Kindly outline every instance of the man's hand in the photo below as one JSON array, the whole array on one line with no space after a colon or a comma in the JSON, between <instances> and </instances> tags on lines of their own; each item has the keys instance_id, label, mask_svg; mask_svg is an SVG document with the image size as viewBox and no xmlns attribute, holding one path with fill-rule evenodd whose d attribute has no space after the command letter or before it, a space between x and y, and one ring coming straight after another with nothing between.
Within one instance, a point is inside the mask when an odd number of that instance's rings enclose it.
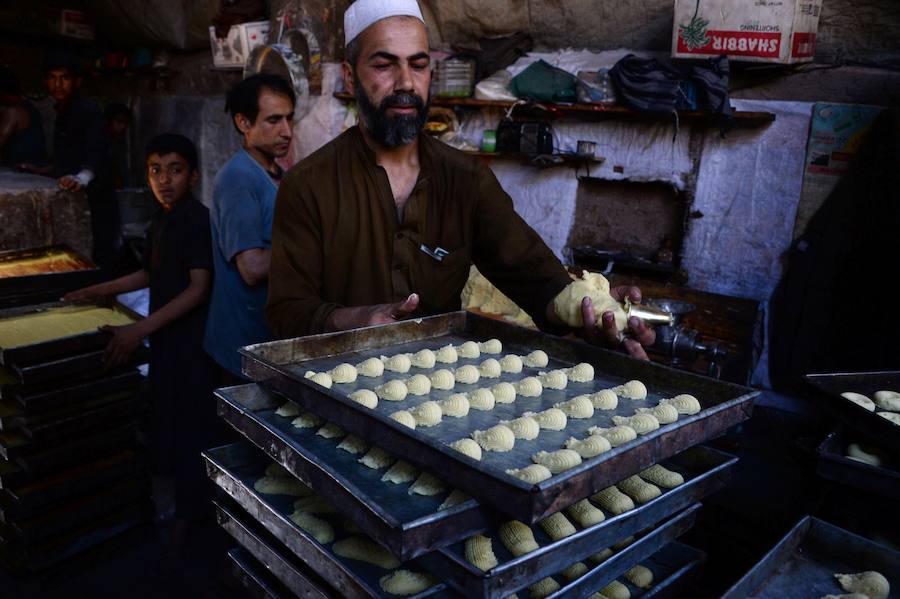
<instances>
[{"instance_id":1,"label":"man's hand","mask_svg":"<svg viewBox=\"0 0 900 599\"><path fill-rule=\"evenodd\" d=\"M356 307L340 308L331 313L327 322L327 328L331 330L346 330L368 326L392 323L402 319L414 312L419 305L419 296L413 292L406 300L400 302Z\"/></svg>"},{"instance_id":2,"label":"man's hand","mask_svg":"<svg viewBox=\"0 0 900 599\"><path fill-rule=\"evenodd\" d=\"M630 336L626 337L624 332L620 332L616 325L614 314L610 311L604 312L600 317L602 326L598 327L596 315L590 297L585 297L582 301L582 316L584 325L580 334L587 342L612 348L623 346L627 353L633 357L644 360L650 360L644 348L653 344L656 337L655 331L640 319L636 317L630 317L627 324ZM641 303L641 293L637 287L629 286L620 286L610 289L610 295L619 302L624 302L626 297L633 303Z\"/></svg>"},{"instance_id":3,"label":"man's hand","mask_svg":"<svg viewBox=\"0 0 900 599\"><path fill-rule=\"evenodd\" d=\"M137 323L133 324L120 326L111 326L107 325L100 327L101 330L112 333L113 337L109 342L105 351L105 366L107 370L123 365L128 361L135 350L140 344L145 335Z\"/></svg>"},{"instance_id":4,"label":"man's hand","mask_svg":"<svg viewBox=\"0 0 900 599\"><path fill-rule=\"evenodd\" d=\"M80 191L83 187L80 181L74 177L69 175L65 175L58 179L58 184L60 188L69 191L75 192Z\"/></svg>"}]
</instances>

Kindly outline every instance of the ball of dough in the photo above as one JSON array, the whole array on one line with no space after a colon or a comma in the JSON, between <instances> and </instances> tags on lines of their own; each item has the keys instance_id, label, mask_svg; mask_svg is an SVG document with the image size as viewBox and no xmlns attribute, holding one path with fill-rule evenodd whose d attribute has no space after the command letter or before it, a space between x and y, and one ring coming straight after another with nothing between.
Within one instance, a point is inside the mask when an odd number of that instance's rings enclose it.
<instances>
[{"instance_id":1,"label":"ball of dough","mask_svg":"<svg viewBox=\"0 0 900 599\"><path fill-rule=\"evenodd\" d=\"M549 372L543 372L539 373L539 380L544 388L554 389L558 390L563 389L568 385L568 378L564 370L554 370Z\"/></svg>"},{"instance_id":2,"label":"ball of dough","mask_svg":"<svg viewBox=\"0 0 900 599\"><path fill-rule=\"evenodd\" d=\"M521 372L523 368L523 361L518 355L505 355L499 362L502 370L504 372L516 374Z\"/></svg>"},{"instance_id":3,"label":"ball of dough","mask_svg":"<svg viewBox=\"0 0 900 599\"><path fill-rule=\"evenodd\" d=\"M456 347L458 357L469 359L474 359L480 357L481 350L478 344L473 341L467 341Z\"/></svg>"},{"instance_id":4,"label":"ball of dough","mask_svg":"<svg viewBox=\"0 0 900 599\"><path fill-rule=\"evenodd\" d=\"M369 358L356 365L358 375L366 377L377 377L382 376L384 369L384 364L379 358Z\"/></svg>"},{"instance_id":5,"label":"ball of dough","mask_svg":"<svg viewBox=\"0 0 900 599\"><path fill-rule=\"evenodd\" d=\"M538 422L534 418L526 416L522 416L512 420L504 420L499 423L509 427L513 432L517 439L530 440L536 439L539 434L540 428Z\"/></svg>"},{"instance_id":6,"label":"ball of dough","mask_svg":"<svg viewBox=\"0 0 900 599\"><path fill-rule=\"evenodd\" d=\"M428 473L422 473L409 488L408 493L426 496L432 496L444 492L446 488L443 481Z\"/></svg>"},{"instance_id":7,"label":"ball of dough","mask_svg":"<svg viewBox=\"0 0 900 599\"><path fill-rule=\"evenodd\" d=\"M701 406L698 400L693 395L685 394L681 394L669 399L664 399L659 402L661 404L669 404L675 407L679 414L688 415L692 415L701 412Z\"/></svg>"},{"instance_id":8,"label":"ball of dough","mask_svg":"<svg viewBox=\"0 0 900 599\"><path fill-rule=\"evenodd\" d=\"M515 383L515 389L518 395L525 397L537 397L541 395L543 391L543 387L540 380L535 377L527 377Z\"/></svg>"},{"instance_id":9,"label":"ball of dough","mask_svg":"<svg viewBox=\"0 0 900 599\"><path fill-rule=\"evenodd\" d=\"M680 473L669 470L658 464L646 469L640 473L640 476L651 483L663 488L670 489L674 488L684 483L684 478Z\"/></svg>"},{"instance_id":10,"label":"ball of dough","mask_svg":"<svg viewBox=\"0 0 900 599\"><path fill-rule=\"evenodd\" d=\"M531 367L542 368L547 366L549 362L548 354L541 350L536 350L523 357L523 362L526 366Z\"/></svg>"},{"instance_id":11,"label":"ball of dough","mask_svg":"<svg viewBox=\"0 0 900 599\"><path fill-rule=\"evenodd\" d=\"M600 507L614 515L618 515L631 510L635 507L633 500L614 486L612 486L600 491L591 497L593 501L597 502Z\"/></svg>"},{"instance_id":12,"label":"ball of dough","mask_svg":"<svg viewBox=\"0 0 900 599\"><path fill-rule=\"evenodd\" d=\"M616 486L635 501L642 504L646 503L661 495L661 490L656 486L641 479L640 477L634 475L619 482Z\"/></svg>"},{"instance_id":13,"label":"ball of dough","mask_svg":"<svg viewBox=\"0 0 900 599\"><path fill-rule=\"evenodd\" d=\"M528 483L535 484L551 477L553 475L548 468L540 464L532 464L520 469L507 469L506 473L516 477Z\"/></svg>"},{"instance_id":14,"label":"ball of dough","mask_svg":"<svg viewBox=\"0 0 900 599\"><path fill-rule=\"evenodd\" d=\"M561 409L569 418L582 419L592 418L594 411L594 407L589 395L580 395L570 400L554 404L554 407Z\"/></svg>"},{"instance_id":15,"label":"ball of dough","mask_svg":"<svg viewBox=\"0 0 900 599\"><path fill-rule=\"evenodd\" d=\"M601 510L597 508L586 499L582 499L565 510L582 528L588 528L597 524L605 520L605 516Z\"/></svg>"},{"instance_id":16,"label":"ball of dough","mask_svg":"<svg viewBox=\"0 0 900 599\"><path fill-rule=\"evenodd\" d=\"M607 411L615 409L618 404L618 396L611 390L605 389L590 395L591 400L595 409Z\"/></svg>"},{"instance_id":17,"label":"ball of dough","mask_svg":"<svg viewBox=\"0 0 900 599\"><path fill-rule=\"evenodd\" d=\"M423 369L429 369L435 367L436 358L434 352L431 350L426 348L414 353L410 355L409 354L411 365Z\"/></svg>"},{"instance_id":18,"label":"ball of dough","mask_svg":"<svg viewBox=\"0 0 900 599\"><path fill-rule=\"evenodd\" d=\"M500 378L502 371L499 361L493 358L489 358L480 363L479 370L480 376L484 378Z\"/></svg>"},{"instance_id":19,"label":"ball of dough","mask_svg":"<svg viewBox=\"0 0 900 599\"><path fill-rule=\"evenodd\" d=\"M334 539L334 530L329 522L307 512L300 512L296 511L289 517L297 526L309 534L319 543L323 545L331 543Z\"/></svg>"},{"instance_id":20,"label":"ball of dough","mask_svg":"<svg viewBox=\"0 0 900 599\"><path fill-rule=\"evenodd\" d=\"M552 474L557 474L576 466L582 462L581 456L576 451L569 449L560 449L552 452L540 451L531 456L533 462L540 464L548 468Z\"/></svg>"},{"instance_id":21,"label":"ball of dough","mask_svg":"<svg viewBox=\"0 0 900 599\"><path fill-rule=\"evenodd\" d=\"M634 411L639 414L647 413L654 416L661 425L673 423L678 420L679 415L678 411L673 405L661 403L656 406L651 408L638 408Z\"/></svg>"},{"instance_id":22,"label":"ball of dough","mask_svg":"<svg viewBox=\"0 0 900 599\"><path fill-rule=\"evenodd\" d=\"M379 579L379 583L383 591L392 595L406 596L419 594L437 584L438 582L432 577L426 574L400 569L383 576Z\"/></svg>"},{"instance_id":23,"label":"ball of dough","mask_svg":"<svg viewBox=\"0 0 900 599\"><path fill-rule=\"evenodd\" d=\"M358 462L371 469L375 469L376 470L387 466L393 462L395 458L390 454L381 448L374 445Z\"/></svg>"},{"instance_id":24,"label":"ball of dough","mask_svg":"<svg viewBox=\"0 0 900 599\"><path fill-rule=\"evenodd\" d=\"M556 592L561 588L558 582L551 577L547 577L535 583L528 587L529 598L537 599L543 599Z\"/></svg>"},{"instance_id":25,"label":"ball of dough","mask_svg":"<svg viewBox=\"0 0 900 599\"><path fill-rule=\"evenodd\" d=\"M479 347L482 352L486 354L500 354L502 351L502 344L500 340L493 338L481 343L479 343Z\"/></svg>"},{"instance_id":26,"label":"ball of dough","mask_svg":"<svg viewBox=\"0 0 900 599\"><path fill-rule=\"evenodd\" d=\"M413 395L420 396L427 395L431 390L431 383L430 378L422 374L416 374L405 381L408 393Z\"/></svg>"},{"instance_id":27,"label":"ball of dough","mask_svg":"<svg viewBox=\"0 0 900 599\"><path fill-rule=\"evenodd\" d=\"M344 438L337 447L339 449L355 455L363 453L368 448L368 444L363 439L351 434Z\"/></svg>"},{"instance_id":28,"label":"ball of dough","mask_svg":"<svg viewBox=\"0 0 900 599\"><path fill-rule=\"evenodd\" d=\"M483 411L491 410L494 408L496 400L491 390L486 388L479 388L467 394L466 395L471 408Z\"/></svg>"},{"instance_id":29,"label":"ball of dough","mask_svg":"<svg viewBox=\"0 0 900 599\"><path fill-rule=\"evenodd\" d=\"M862 445L857 443L850 443L847 447L847 457L879 468L882 465L883 461L877 450L867 447L864 449Z\"/></svg>"},{"instance_id":30,"label":"ball of dough","mask_svg":"<svg viewBox=\"0 0 900 599\"><path fill-rule=\"evenodd\" d=\"M454 489L440 505L438 511L444 510L466 502L472 498L458 489Z\"/></svg>"},{"instance_id":31,"label":"ball of dough","mask_svg":"<svg viewBox=\"0 0 900 599\"><path fill-rule=\"evenodd\" d=\"M349 394L349 398L359 404L371 409L373 409L377 406L378 400L377 394L371 390L367 389L359 389Z\"/></svg>"},{"instance_id":32,"label":"ball of dough","mask_svg":"<svg viewBox=\"0 0 900 599\"><path fill-rule=\"evenodd\" d=\"M390 371L403 374L408 372L411 367L411 361L409 355L405 354L399 354L389 357L382 356L381 359L384 365L384 368Z\"/></svg>"},{"instance_id":33,"label":"ball of dough","mask_svg":"<svg viewBox=\"0 0 900 599\"><path fill-rule=\"evenodd\" d=\"M622 385L610 389L619 396L622 397L634 400L644 400L647 396L647 390L645 385L639 380L631 380Z\"/></svg>"},{"instance_id":34,"label":"ball of dough","mask_svg":"<svg viewBox=\"0 0 900 599\"><path fill-rule=\"evenodd\" d=\"M865 395L853 392L844 392L840 395L850 401L857 404L870 411L875 411L875 403Z\"/></svg>"},{"instance_id":35,"label":"ball of dough","mask_svg":"<svg viewBox=\"0 0 900 599\"><path fill-rule=\"evenodd\" d=\"M589 382L594 379L595 373L593 366L588 363L580 363L565 370L566 373L569 379L574 382Z\"/></svg>"},{"instance_id":36,"label":"ball of dough","mask_svg":"<svg viewBox=\"0 0 900 599\"><path fill-rule=\"evenodd\" d=\"M588 429L588 433L592 435L598 435L603 437L608 440L612 447L616 447L633 440L637 437L636 431L629 426L615 426L610 428L606 428L594 426Z\"/></svg>"},{"instance_id":37,"label":"ball of dough","mask_svg":"<svg viewBox=\"0 0 900 599\"><path fill-rule=\"evenodd\" d=\"M515 386L507 382L501 382L491 387L491 390L497 403L505 404L514 402L516 398L516 390Z\"/></svg>"},{"instance_id":38,"label":"ball of dough","mask_svg":"<svg viewBox=\"0 0 900 599\"><path fill-rule=\"evenodd\" d=\"M295 417L301 413L301 408L297 404L292 401L288 400L277 409L275 413L276 415L287 418L288 417Z\"/></svg>"},{"instance_id":39,"label":"ball of dough","mask_svg":"<svg viewBox=\"0 0 900 599\"><path fill-rule=\"evenodd\" d=\"M446 363L454 363L458 361L458 353L453 345L447 345L438 349L435 355L437 362Z\"/></svg>"},{"instance_id":40,"label":"ball of dough","mask_svg":"<svg viewBox=\"0 0 900 599\"><path fill-rule=\"evenodd\" d=\"M660 424L656 417L651 414L636 414L630 417L612 416L613 423L617 425L630 427L639 435L647 434L659 428Z\"/></svg>"},{"instance_id":41,"label":"ball of dough","mask_svg":"<svg viewBox=\"0 0 900 599\"><path fill-rule=\"evenodd\" d=\"M445 416L456 417L461 417L465 416L469 413L470 403L465 394L459 393L454 393L447 398L439 402L442 412Z\"/></svg>"},{"instance_id":42,"label":"ball of dough","mask_svg":"<svg viewBox=\"0 0 900 599\"><path fill-rule=\"evenodd\" d=\"M627 586L616 580L614 580L596 594L600 595L604 599L631 599L631 594Z\"/></svg>"},{"instance_id":43,"label":"ball of dough","mask_svg":"<svg viewBox=\"0 0 900 599\"><path fill-rule=\"evenodd\" d=\"M463 438L449 444L448 446L463 454L468 456L476 460L481 460L482 456L482 450L480 445L472 439L467 438Z\"/></svg>"},{"instance_id":44,"label":"ball of dough","mask_svg":"<svg viewBox=\"0 0 900 599\"><path fill-rule=\"evenodd\" d=\"M402 401L406 398L408 391L406 384L403 381L395 379L376 387L375 392L379 398L389 401Z\"/></svg>"},{"instance_id":45,"label":"ball of dough","mask_svg":"<svg viewBox=\"0 0 900 599\"><path fill-rule=\"evenodd\" d=\"M515 436L509 428L503 425L496 425L484 431L478 430L473 432L471 436L484 450L502 452L510 451L514 446L515 440Z\"/></svg>"},{"instance_id":46,"label":"ball of dough","mask_svg":"<svg viewBox=\"0 0 900 599\"><path fill-rule=\"evenodd\" d=\"M416 428L416 419L409 411L405 410L400 410L390 414L391 415L388 417L409 428L414 429Z\"/></svg>"},{"instance_id":47,"label":"ball of dough","mask_svg":"<svg viewBox=\"0 0 900 599\"><path fill-rule=\"evenodd\" d=\"M334 553L341 557L373 564L387 570L393 569L400 566L400 561L387 550L373 541L359 536L354 536L336 542L331 546Z\"/></svg>"},{"instance_id":48,"label":"ball of dough","mask_svg":"<svg viewBox=\"0 0 900 599\"><path fill-rule=\"evenodd\" d=\"M564 412L557 408L550 408L539 413L529 412L524 413L523 416L533 417L538 423L540 428L557 431L565 428L567 424L567 418Z\"/></svg>"},{"instance_id":49,"label":"ball of dough","mask_svg":"<svg viewBox=\"0 0 900 599\"><path fill-rule=\"evenodd\" d=\"M304 376L304 378L308 379L317 384L323 387L327 388L331 388L333 383L332 378L329 374L324 372L318 373L311 371L307 371Z\"/></svg>"},{"instance_id":50,"label":"ball of dough","mask_svg":"<svg viewBox=\"0 0 900 599\"><path fill-rule=\"evenodd\" d=\"M885 391L884 390L875 392L874 397L874 402L879 408L890 411L896 412L900 412L900 394L893 391Z\"/></svg>"},{"instance_id":51,"label":"ball of dough","mask_svg":"<svg viewBox=\"0 0 900 599\"><path fill-rule=\"evenodd\" d=\"M565 443L565 447L578 452L581 457L586 459L594 457L611 449L611 444L606 438L598 435L592 435L582 440L571 437Z\"/></svg>"},{"instance_id":52,"label":"ball of dough","mask_svg":"<svg viewBox=\"0 0 900 599\"><path fill-rule=\"evenodd\" d=\"M317 430L316 435L327 439L336 438L341 438L347 435L346 431L337 425L329 422L325 424Z\"/></svg>"},{"instance_id":53,"label":"ball of dough","mask_svg":"<svg viewBox=\"0 0 900 599\"><path fill-rule=\"evenodd\" d=\"M636 586L645 589L649 588L653 581L654 577L652 571L641 565L636 565L626 572L624 576L627 580Z\"/></svg>"},{"instance_id":54,"label":"ball of dough","mask_svg":"<svg viewBox=\"0 0 900 599\"><path fill-rule=\"evenodd\" d=\"M352 365L347 363L343 363L336 366L328 372L334 383L348 383L356 381L357 377L357 369Z\"/></svg>"},{"instance_id":55,"label":"ball of dough","mask_svg":"<svg viewBox=\"0 0 900 599\"><path fill-rule=\"evenodd\" d=\"M887 579L880 573L876 571L867 571L855 574L836 574L834 575L838 582L845 591L862 593L866 595L871 599L886 599L890 591L890 585Z\"/></svg>"},{"instance_id":56,"label":"ball of dough","mask_svg":"<svg viewBox=\"0 0 900 599\"><path fill-rule=\"evenodd\" d=\"M581 562L576 562L559 573L567 580L571 582L579 578L588 572L588 566Z\"/></svg>"},{"instance_id":57,"label":"ball of dough","mask_svg":"<svg viewBox=\"0 0 900 599\"><path fill-rule=\"evenodd\" d=\"M399 460L385 472L381 479L384 482L389 482L395 484L403 484L415 480L419 474L419 470L409 463L403 460Z\"/></svg>"},{"instance_id":58,"label":"ball of dough","mask_svg":"<svg viewBox=\"0 0 900 599\"><path fill-rule=\"evenodd\" d=\"M574 526L562 513L557 512L538 522L538 524L552 540L557 541L572 535L577 532Z\"/></svg>"},{"instance_id":59,"label":"ball of dough","mask_svg":"<svg viewBox=\"0 0 900 599\"><path fill-rule=\"evenodd\" d=\"M535 540L532 530L526 525L520 521L515 520L504 523L498 528L498 535L501 541L504 545L514 556L518 557L536 550L540 547Z\"/></svg>"},{"instance_id":60,"label":"ball of dough","mask_svg":"<svg viewBox=\"0 0 900 599\"><path fill-rule=\"evenodd\" d=\"M480 375L478 368L472 365L465 365L456 369L455 374L454 372L455 379L458 383L467 384L473 384L478 382Z\"/></svg>"},{"instance_id":61,"label":"ball of dough","mask_svg":"<svg viewBox=\"0 0 900 599\"><path fill-rule=\"evenodd\" d=\"M442 418L442 409L438 403L434 401L425 401L409 411L415 420L416 426L427 427L435 426L441 422Z\"/></svg>"},{"instance_id":62,"label":"ball of dough","mask_svg":"<svg viewBox=\"0 0 900 599\"><path fill-rule=\"evenodd\" d=\"M617 328L624 331L627 327L627 315L622 305L610 295L610 287L608 282L602 274L585 271L580 279L577 279L568 285L553 300L555 311L562 321L574 328L580 328L584 326L582 315L582 302L585 297L589 297L593 305L594 313L598 316L608 311L613 312ZM597 326L602 326L601 319L597 318Z\"/></svg>"},{"instance_id":63,"label":"ball of dough","mask_svg":"<svg viewBox=\"0 0 900 599\"><path fill-rule=\"evenodd\" d=\"M455 378L452 372L447 369L439 369L430 374L429 377L431 384L434 389L445 390L451 390L455 385Z\"/></svg>"},{"instance_id":64,"label":"ball of dough","mask_svg":"<svg viewBox=\"0 0 900 599\"><path fill-rule=\"evenodd\" d=\"M498 561L492 549L492 543L491 539L482 535L476 535L466 540L464 548L464 553L466 560L478 568L483 571L487 571L498 565Z\"/></svg>"},{"instance_id":65,"label":"ball of dough","mask_svg":"<svg viewBox=\"0 0 900 599\"><path fill-rule=\"evenodd\" d=\"M891 422L896 425L900 425L900 413L896 413L884 411L878 411L877 415Z\"/></svg>"},{"instance_id":66,"label":"ball of dough","mask_svg":"<svg viewBox=\"0 0 900 599\"><path fill-rule=\"evenodd\" d=\"M310 412L303 412L292 421L292 426L300 429L317 427L323 423L322 418L317 415Z\"/></svg>"}]
</instances>

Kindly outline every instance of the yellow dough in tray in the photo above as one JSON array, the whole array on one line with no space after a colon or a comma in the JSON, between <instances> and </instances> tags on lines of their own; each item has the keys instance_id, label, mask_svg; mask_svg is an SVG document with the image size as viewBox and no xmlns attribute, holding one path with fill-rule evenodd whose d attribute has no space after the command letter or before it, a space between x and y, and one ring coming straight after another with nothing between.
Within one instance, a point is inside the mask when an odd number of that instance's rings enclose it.
<instances>
[{"instance_id":1,"label":"yellow dough in tray","mask_svg":"<svg viewBox=\"0 0 900 599\"><path fill-rule=\"evenodd\" d=\"M122 326L134 323L135 319L124 312L115 309L96 306L72 305L51 308L44 311L7 318L0 320L0 347L7 348L23 346L96 331L102 325Z\"/></svg>"}]
</instances>

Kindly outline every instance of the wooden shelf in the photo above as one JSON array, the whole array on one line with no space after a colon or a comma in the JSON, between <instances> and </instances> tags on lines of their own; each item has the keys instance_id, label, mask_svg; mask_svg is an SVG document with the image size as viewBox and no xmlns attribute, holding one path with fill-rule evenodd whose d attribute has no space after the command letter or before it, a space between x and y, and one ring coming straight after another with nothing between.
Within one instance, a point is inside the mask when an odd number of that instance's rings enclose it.
<instances>
[{"instance_id":1,"label":"wooden shelf","mask_svg":"<svg viewBox=\"0 0 900 599\"><path fill-rule=\"evenodd\" d=\"M575 118L585 120L629 119L644 120L672 120L672 115L668 113L650 113L636 111L620 105L592 104L549 104L535 103L519 104L507 101L483 100L471 98L446 98L434 97L431 102L432 106L455 108L496 108L506 110L513 108L514 113L524 114L545 118ZM738 127L752 127L768 124L775 120L775 114L767 112L733 111L734 125ZM678 111L678 120L706 121L713 125L720 122L719 115L703 111ZM336 92L333 97L345 101L355 100L353 95L343 92Z\"/></svg>"},{"instance_id":2,"label":"wooden shelf","mask_svg":"<svg viewBox=\"0 0 900 599\"><path fill-rule=\"evenodd\" d=\"M580 156L576 154L562 153L547 155L531 155L503 152L463 151L467 154L480 157L484 159L492 159L496 158L503 159L518 160L539 168L547 168L557 166L571 166L576 168L587 167L588 169L592 166L599 165L605 161L605 157L592 157Z\"/></svg>"}]
</instances>

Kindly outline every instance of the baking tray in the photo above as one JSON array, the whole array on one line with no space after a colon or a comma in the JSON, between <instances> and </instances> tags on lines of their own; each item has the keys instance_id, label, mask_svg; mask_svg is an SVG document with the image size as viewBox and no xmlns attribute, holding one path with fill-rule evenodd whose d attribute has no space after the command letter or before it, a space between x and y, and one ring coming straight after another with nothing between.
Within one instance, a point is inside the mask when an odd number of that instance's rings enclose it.
<instances>
[{"instance_id":1,"label":"baking tray","mask_svg":"<svg viewBox=\"0 0 900 599\"><path fill-rule=\"evenodd\" d=\"M267 572L266 568L241 547L237 547L226 552L232 576L246 591L248 596L257 599L291 599L294 595L285 589L281 583Z\"/></svg>"},{"instance_id":2,"label":"baking tray","mask_svg":"<svg viewBox=\"0 0 900 599\"><path fill-rule=\"evenodd\" d=\"M825 438L818 448L819 457L817 471L820 476L851 488L867 491L882 496L900 500L900 472L893 468L898 463L896 456L883 450L894 462L880 466L875 466L846 457L846 447L849 442L859 441L851 435L848 439L843 426L839 427Z\"/></svg>"},{"instance_id":3,"label":"baking tray","mask_svg":"<svg viewBox=\"0 0 900 599\"><path fill-rule=\"evenodd\" d=\"M14 250L0 251L0 297L25 295L58 290L63 292L90 285L98 281L100 277L100 269L89 260L66 245L53 245L44 247ZM4 266L19 261L49 257L55 254L69 260L72 268L64 271L14 276L4 276Z\"/></svg>"},{"instance_id":4,"label":"baking tray","mask_svg":"<svg viewBox=\"0 0 900 599\"><path fill-rule=\"evenodd\" d=\"M687 586L697 575L699 568L706 560L706 554L700 550L676 541L665 546L641 564L649 568L654 575L654 581L649 589L638 588L623 578L618 580L628 588L632 599L666 599L686 596Z\"/></svg>"},{"instance_id":5,"label":"baking tray","mask_svg":"<svg viewBox=\"0 0 900 599\"><path fill-rule=\"evenodd\" d=\"M900 596L900 585L897 577L900 572L900 553L814 517L806 515L752 569L723 595L722 599L806 597L822 597L829 594L840 594L844 592L834 579L834 573L856 573L871 570L879 571L889 579L892 588L889 598L896 599Z\"/></svg>"},{"instance_id":6,"label":"baking tray","mask_svg":"<svg viewBox=\"0 0 900 599\"><path fill-rule=\"evenodd\" d=\"M666 467L679 472L685 477L685 483L634 509L617 516L609 515L603 522L558 541L553 541L538 527L534 527L535 538L542 549L516 558L509 554L494 530L481 533L491 538L494 551L501 563L490 571L484 572L473 566L465 559L463 542L453 544L421 557L420 562L438 576L467 596L492 597L503 597L581 560L618 541L648 528L700 500L707 495L723 487L737 458L710 448L699 446L685 451L665 462Z\"/></svg>"},{"instance_id":7,"label":"baking tray","mask_svg":"<svg viewBox=\"0 0 900 599\"><path fill-rule=\"evenodd\" d=\"M62 387L57 381L46 384L38 384L28 387L14 384L4 387L0 385L0 400L13 402L19 405L24 412L30 415L55 410L91 398L127 390L136 391L146 378L135 368L105 373L98 377L79 377L74 380L66 381ZM0 366L0 371L5 371L6 380L16 380L13 374Z\"/></svg>"},{"instance_id":8,"label":"baking tray","mask_svg":"<svg viewBox=\"0 0 900 599\"><path fill-rule=\"evenodd\" d=\"M749 417L758 391L632 358L625 355L464 312L454 313L361 329L260 344L241 349L245 375L292 398L297 404L425 469L438 473L444 480L514 518L530 524L674 454L721 433ZM598 375L592 383L571 383L565 391L546 390L540 398L518 398L513 404L502 404L487 412L471 410L466 418L447 418L440 426L411 430L388 418L388 413L413 406L428 398L409 398L402 402L381 401L376 409L368 410L345 396L360 386L373 387L387 379L411 376L417 369L406 375L387 373L386 377L358 379L357 383L335 385L331 390L319 386L302 376L308 370L324 371L341 362L356 363L367 357L404 352L496 337L503 342L505 352L523 354L540 347L552 357L545 369L525 369L522 374L491 379L491 385L501 380L517 380L535 372L589 361ZM613 414L631 415L636 407L653 406L660 398L688 392L700 399L703 410L596 457L534 486L505 473L506 468L525 466L535 450L560 448L569 436L583 437L591 425L609 425ZM644 401L622 401L616 411L596 413L593 419L575 420L562 432L543 431L536 441L519 443L508 453L486 452L482 462L471 460L444 444L524 412L542 410L568 397L623 383L630 379L640 379L651 392ZM430 399L441 399L452 392L432 391ZM455 391L473 389L475 385L458 385ZM462 360L455 365L478 362L482 359Z\"/></svg>"},{"instance_id":9,"label":"baking tray","mask_svg":"<svg viewBox=\"0 0 900 599\"><path fill-rule=\"evenodd\" d=\"M110 333L98 330L61 337L45 341L10 347L0 347L0 364L7 366L29 364L37 362L45 362L61 356L86 353L96 349L104 348L111 337ZM71 303L57 302L0 310L0 324L6 320L27 316L60 308L84 306L109 308L126 316L135 322L141 320L142 316L111 298L105 299Z\"/></svg>"},{"instance_id":10,"label":"baking tray","mask_svg":"<svg viewBox=\"0 0 900 599\"><path fill-rule=\"evenodd\" d=\"M380 481L385 469L373 470L358 464L359 457L335 448L340 441L316 436L316 429L297 429L291 426L291 418L278 417L274 412L286 400L255 385L251 384L217 390L219 414L238 431L320 494L329 498L340 511L351 515L359 527L403 560L466 537L488 527L489 516L474 499L441 512L437 509L450 491L433 497L417 496L413 502L407 491L409 485L393 485Z\"/></svg>"},{"instance_id":11,"label":"baking tray","mask_svg":"<svg viewBox=\"0 0 900 599\"><path fill-rule=\"evenodd\" d=\"M865 434L878 444L887 447L900 447L900 427L870 411L844 398L839 394L849 391L860 393L872 398L876 390L900 390L900 371L880 371L875 372L812 374L805 375L806 380L821 392L830 400L829 404L836 416L849 426Z\"/></svg>"},{"instance_id":12,"label":"baking tray","mask_svg":"<svg viewBox=\"0 0 900 599\"><path fill-rule=\"evenodd\" d=\"M147 402L133 392L125 391L112 395L99 397L84 402L77 406L71 406L65 411L45 414L29 417L20 411L16 414L9 414L5 417L0 417L0 432L15 431L22 433L33 443L38 443L74 437L100 428L113 426L128 419L136 420ZM8 406L0 405L0 410Z\"/></svg>"},{"instance_id":13,"label":"baking tray","mask_svg":"<svg viewBox=\"0 0 900 599\"><path fill-rule=\"evenodd\" d=\"M149 360L149 347L140 344L134 351L127 365L111 370L107 370L105 364L105 350L96 351L53 359L46 362L33 363L28 365L15 363L9 369L15 378L17 384L27 387L39 385L47 385L53 383L64 384L74 377L101 377L131 370L137 365L145 363Z\"/></svg>"},{"instance_id":14,"label":"baking tray","mask_svg":"<svg viewBox=\"0 0 900 599\"><path fill-rule=\"evenodd\" d=\"M347 587L331 588L337 581L327 578L327 574L321 570L315 570L316 574L312 574L293 553L252 520L247 514L216 500L215 504L220 525L243 547L257 559L291 591L299 597L395 597L381 591L377 580L388 571L360 562L353 562L360 565L354 569L366 572L366 578L374 577L374 589L371 588L371 581L367 583L368 589L363 588L356 591ZM413 599L455 599L460 597L443 584L438 584L423 592L407 596ZM356 594L365 589L366 594ZM327 583L318 577L326 577ZM297 529L297 534L303 534Z\"/></svg>"}]
</instances>

